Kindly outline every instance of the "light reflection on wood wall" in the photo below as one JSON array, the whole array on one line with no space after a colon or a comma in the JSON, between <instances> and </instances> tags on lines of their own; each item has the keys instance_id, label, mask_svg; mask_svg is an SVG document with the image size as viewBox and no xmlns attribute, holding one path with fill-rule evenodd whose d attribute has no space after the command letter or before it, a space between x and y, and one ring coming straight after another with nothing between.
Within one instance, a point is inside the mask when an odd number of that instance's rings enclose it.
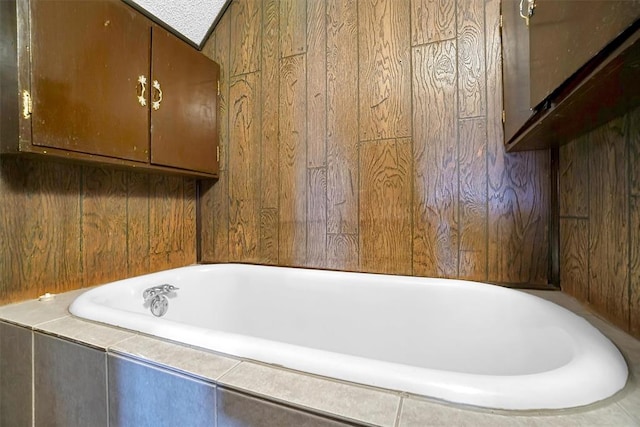
<instances>
[{"instance_id":1,"label":"light reflection on wood wall","mask_svg":"<svg viewBox=\"0 0 640 427\"><path fill-rule=\"evenodd\" d=\"M635 109L560 148L560 277L563 290L585 303L614 323L640 338L640 109Z\"/></svg>"},{"instance_id":2,"label":"light reflection on wood wall","mask_svg":"<svg viewBox=\"0 0 640 427\"><path fill-rule=\"evenodd\" d=\"M361 1L349 0L233 0L203 51L222 65L222 171L219 181L204 186L202 247L205 262L237 261L430 276L458 277L497 282L542 284L547 282L547 228L549 155L547 151L506 155L502 147L499 0L467 0L449 1L405 0Z\"/></svg>"}]
</instances>

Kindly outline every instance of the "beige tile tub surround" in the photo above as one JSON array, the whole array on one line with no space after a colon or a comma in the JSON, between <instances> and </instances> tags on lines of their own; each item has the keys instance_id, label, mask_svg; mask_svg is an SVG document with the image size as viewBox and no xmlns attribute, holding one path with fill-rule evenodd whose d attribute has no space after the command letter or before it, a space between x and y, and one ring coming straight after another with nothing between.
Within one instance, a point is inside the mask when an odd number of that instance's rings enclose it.
<instances>
[{"instance_id":1,"label":"beige tile tub surround","mask_svg":"<svg viewBox=\"0 0 640 427\"><path fill-rule=\"evenodd\" d=\"M301 427L345 427L350 425L337 421L310 415L294 409L277 405L270 402L258 399L229 390L218 388L217 393L218 415L217 426L234 427L244 427L249 426L272 427L292 426Z\"/></svg>"},{"instance_id":2,"label":"beige tile tub surround","mask_svg":"<svg viewBox=\"0 0 640 427\"><path fill-rule=\"evenodd\" d=\"M636 387L630 389L628 393L625 398L620 400L619 404L633 419L636 423L636 425L640 425L640 386L636 385ZM640 372L640 370L636 370L635 375L635 380L637 383Z\"/></svg>"},{"instance_id":3,"label":"beige tile tub surround","mask_svg":"<svg viewBox=\"0 0 640 427\"><path fill-rule=\"evenodd\" d=\"M220 384L249 392L263 397L328 414L379 426L394 426L396 416L400 401L400 395L366 387L354 387L348 384L286 370L273 368L269 366L251 362L243 362L221 378Z\"/></svg>"},{"instance_id":4,"label":"beige tile tub surround","mask_svg":"<svg viewBox=\"0 0 640 427\"><path fill-rule=\"evenodd\" d=\"M125 339L136 336L131 332L119 329L94 323L89 323L78 318L68 316L50 322L46 322L35 325L33 328L38 331L57 336L88 345L101 349L105 349Z\"/></svg>"},{"instance_id":5,"label":"beige tile tub surround","mask_svg":"<svg viewBox=\"0 0 640 427\"><path fill-rule=\"evenodd\" d=\"M35 325L70 316L68 311L68 307L75 298L88 289L83 289L54 295L52 299L45 301L33 300L2 306L0 306L0 319L2 319L26 327L34 327Z\"/></svg>"},{"instance_id":6,"label":"beige tile tub surround","mask_svg":"<svg viewBox=\"0 0 640 427\"><path fill-rule=\"evenodd\" d=\"M32 406L31 391L33 378L32 365L32 355L33 337L28 329L0 322L0 426L28 426L31 420Z\"/></svg>"},{"instance_id":7,"label":"beige tile tub surround","mask_svg":"<svg viewBox=\"0 0 640 427\"><path fill-rule=\"evenodd\" d=\"M363 425L396 426L429 426L452 425L487 426L514 425L537 426L571 425L580 426L600 425L623 426L640 426L640 388L637 383L640 372L640 342L596 316L574 299L560 292L548 291L527 291L570 309L584 317L601 330L621 349L630 366L631 378L625 389L609 399L586 407L560 411L541 411L513 412L464 407L408 394L362 386L226 356L87 321L70 316L66 307L82 290L56 296L52 302L31 301L0 307L0 319L45 333L107 351L108 357L121 357L141 363L148 368L154 367L217 386L216 399L231 411L237 411L242 402L246 403L254 415L247 415L247 421L267 410L275 423L305 415L312 425L333 425L332 421ZM331 417L315 419L313 414Z\"/></svg>"},{"instance_id":8,"label":"beige tile tub surround","mask_svg":"<svg viewBox=\"0 0 640 427\"><path fill-rule=\"evenodd\" d=\"M109 427L176 425L175 421L182 420L185 426L215 426L216 408L216 386L203 381L194 380L172 372L115 355L109 355L107 369L109 397Z\"/></svg>"},{"instance_id":9,"label":"beige tile tub surround","mask_svg":"<svg viewBox=\"0 0 640 427\"><path fill-rule=\"evenodd\" d=\"M172 343L141 335L137 335L110 347L110 351L162 366L169 367L176 371L206 380L215 381L240 362L239 360Z\"/></svg>"},{"instance_id":10,"label":"beige tile tub surround","mask_svg":"<svg viewBox=\"0 0 640 427\"><path fill-rule=\"evenodd\" d=\"M103 426L108 425L106 370L106 356L104 352L91 347L74 343L41 333L34 333L34 340L34 415L36 427L63 426L73 427L78 426Z\"/></svg>"},{"instance_id":11,"label":"beige tile tub surround","mask_svg":"<svg viewBox=\"0 0 640 427\"><path fill-rule=\"evenodd\" d=\"M500 411L490 412L477 412L473 410L468 410L446 405L435 405L415 399L408 398L403 401L400 419L399 427L448 426L490 427L525 426L591 426L632 427L638 426L634 420L619 407L614 404L584 412L577 412L559 413L551 415L543 415L529 414L525 415L500 413Z\"/></svg>"}]
</instances>

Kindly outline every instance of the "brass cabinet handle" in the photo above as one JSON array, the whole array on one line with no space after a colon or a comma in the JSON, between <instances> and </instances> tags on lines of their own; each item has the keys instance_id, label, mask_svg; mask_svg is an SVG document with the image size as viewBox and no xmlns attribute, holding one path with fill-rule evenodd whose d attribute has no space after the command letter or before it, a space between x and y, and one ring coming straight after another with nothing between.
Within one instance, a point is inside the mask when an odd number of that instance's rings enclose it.
<instances>
[{"instance_id":1,"label":"brass cabinet handle","mask_svg":"<svg viewBox=\"0 0 640 427\"><path fill-rule=\"evenodd\" d=\"M154 80L153 84L153 88L156 89L157 95L158 93L158 98L157 100L152 102L152 108L155 110L159 110L160 106L161 101L162 103L163 95L160 84L158 80Z\"/></svg>"},{"instance_id":2,"label":"brass cabinet handle","mask_svg":"<svg viewBox=\"0 0 640 427\"><path fill-rule=\"evenodd\" d=\"M138 101L141 106L146 106L146 98L144 97L146 88L146 78L144 75L140 75L137 81L140 87L140 89L139 93L137 97Z\"/></svg>"},{"instance_id":3,"label":"brass cabinet handle","mask_svg":"<svg viewBox=\"0 0 640 427\"><path fill-rule=\"evenodd\" d=\"M26 119L30 118L32 113L32 102L30 94L27 90L23 90L22 94L23 108L22 113L23 111L23 118Z\"/></svg>"},{"instance_id":4,"label":"brass cabinet handle","mask_svg":"<svg viewBox=\"0 0 640 427\"><path fill-rule=\"evenodd\" d=\"M529 26L529 22L530 18L534 15L534 13L536 6L536 0L520 0L519 12L521 17L525 20L526 25ZM526 8L524 7L526 2Z\"/></svg>"}]
</instances>

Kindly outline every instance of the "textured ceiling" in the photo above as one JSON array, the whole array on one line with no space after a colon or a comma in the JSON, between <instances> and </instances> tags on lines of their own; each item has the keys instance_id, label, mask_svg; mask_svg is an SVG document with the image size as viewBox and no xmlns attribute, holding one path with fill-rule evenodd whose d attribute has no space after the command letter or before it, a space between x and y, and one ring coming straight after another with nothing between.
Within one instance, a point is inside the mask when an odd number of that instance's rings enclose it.
<instances>
[{"instance_id":1,"label":"textured ceiling","mask_svg":"<svg viewBox=\"0 0 640 427\"><path fill-rule=\"evenodd\" d=\"M226 0L129 0L148 13L172 28L178 33L198 46L202 44L209 30L222 11L226 3Z\"/></svg>"}]
</instances>

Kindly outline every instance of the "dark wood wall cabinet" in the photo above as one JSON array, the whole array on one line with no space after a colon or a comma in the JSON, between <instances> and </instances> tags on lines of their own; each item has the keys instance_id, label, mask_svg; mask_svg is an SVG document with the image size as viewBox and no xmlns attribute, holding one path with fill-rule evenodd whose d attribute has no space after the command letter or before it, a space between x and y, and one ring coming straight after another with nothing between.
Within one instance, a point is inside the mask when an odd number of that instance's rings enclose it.
<instances>
[{"instance_id":1,"label":"dark wood wall cabinet","mask_svg":"<svg viewBox=\"0 0 640 427\"><path fill-rule=\"evenodd\" d=\"M200 177L218 177L218 94L219 66L195 49L157 25L129 6L118 0L70 1L35 0L1 0L0 5L0 89L1 101L0 146L2 153L30 154L156 170Z\"/></svg>"},{"instance_id":2,"label":"dark wood wall cabinet","mask_svg":"<svg viewBox=\"0 0 640 427\"><path fill-rule=\"evenodd\" d=\"M640 104L640 0L595 0L587 2L564 0L502 0L503 91L504 108L503 115L505 143L508 151L543 149L562 145Z\"/></svg>"}]
</instances>

